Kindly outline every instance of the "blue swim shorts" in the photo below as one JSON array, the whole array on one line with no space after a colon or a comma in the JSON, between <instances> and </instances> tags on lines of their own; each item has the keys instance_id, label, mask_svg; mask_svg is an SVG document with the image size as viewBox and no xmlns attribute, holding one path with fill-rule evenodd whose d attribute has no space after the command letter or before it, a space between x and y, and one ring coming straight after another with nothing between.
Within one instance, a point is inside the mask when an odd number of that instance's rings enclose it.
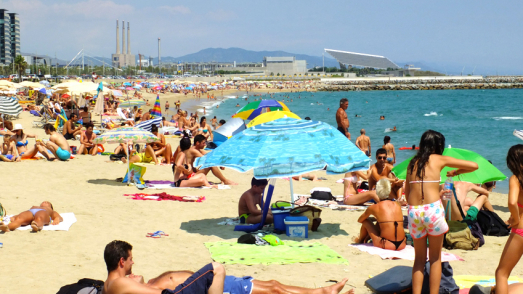
<instances>
[{"instance_id":1,"label":"blue swim shorts","mask_svg":"<svg viewBox=\"0 0 523 294\"><path fill-rule=\"evenodd\" d=\"M224 286L223 293L226 294L251 294L253 286L252 282L253 278L249 276L240 277L230 276L226 276L224 282Z\"/></svg>"},{"instance_id":2,"label":"blue swim shorts","mask_svg":"<svg viewBox=\"0 0 523 294\"><path fill-rule=\"evenodd\" d=\"M56 154L59 159L63 161L69 160L71 156L71 153L68 151L61 149L63 148L58 147Z\"/></svg>"},{"instance_id":3,"label":"blue swim shorts","mask_svg":"<svg viewBox=\"0 0 523 294\"><path fill-rule=\"evenodd\" d=\"M161 294L185 294L204 293L208 293L208 290L212 284L214 276L214 269L212 264L208 264L196 272L185 281L174 289L164 289Z\"/></svg>"}]
</instances>

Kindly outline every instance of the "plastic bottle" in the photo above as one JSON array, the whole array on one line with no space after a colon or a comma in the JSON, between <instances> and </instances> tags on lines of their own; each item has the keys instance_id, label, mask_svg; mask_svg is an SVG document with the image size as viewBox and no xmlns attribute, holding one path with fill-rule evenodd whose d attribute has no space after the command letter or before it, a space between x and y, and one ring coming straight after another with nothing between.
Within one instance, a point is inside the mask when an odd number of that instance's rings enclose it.
<instances>
[{"instance_id":1,"label":"plastic bottle","mask_svg":"<svg viewBox=\"0 0 523 294\"><path fill-rule=\"evenodd\" d=\"M443 200L451 200L451 199L453 195L453 186L454 186L452 177L448 177L445 182L444 187L445 192L443 195Z\"/></svg>"}]
</instances>

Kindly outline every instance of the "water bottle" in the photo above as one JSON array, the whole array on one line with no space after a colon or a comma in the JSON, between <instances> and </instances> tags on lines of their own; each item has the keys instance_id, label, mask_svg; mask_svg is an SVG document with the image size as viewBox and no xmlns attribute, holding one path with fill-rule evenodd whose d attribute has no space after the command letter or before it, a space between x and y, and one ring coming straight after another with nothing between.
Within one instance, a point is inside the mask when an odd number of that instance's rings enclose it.
<instances>
[{"instance_id":1,"label":"water bottle","mask_svg":"<svg viewBox=\"0 0 523 294\"><path fill-rule=\"evenodd\" d=\"M453 181L452 177L448 177L445 182L444 187L445 192L444 192L443 196L443 200L451 200L453 193L452 188L453 190Z\"/></svg>"}]
</instances>

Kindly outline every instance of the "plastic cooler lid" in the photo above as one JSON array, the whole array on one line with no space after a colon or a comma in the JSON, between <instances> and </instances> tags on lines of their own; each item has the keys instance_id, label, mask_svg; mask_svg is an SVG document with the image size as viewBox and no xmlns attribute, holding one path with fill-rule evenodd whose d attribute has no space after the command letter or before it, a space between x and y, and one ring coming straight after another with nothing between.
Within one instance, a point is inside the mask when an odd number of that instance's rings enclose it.
<instances>
[{"instance_id":1,"label":"plastic cooler lid","mask_svg":"<svg viewBox=\"0 0 523 294\"><path fill-rule=\"evenodd\" d=\"M309 219L305 216L296 216L298 217L287 216L286 218L285 216L284 223L287 224L307 224L309 223Z\"/></svg>"},{"instance_id":2,"label":"plastic cooler lid","mask_svg":"<svg viewBox=\"0 0 523 294\"><path fill-rule=\"evenodd\" d=\"M271 210L272 214L290 213L288 212L290 212L290 209L282 209L274 210L275 209Z\"/></svg>"}]
</instances>

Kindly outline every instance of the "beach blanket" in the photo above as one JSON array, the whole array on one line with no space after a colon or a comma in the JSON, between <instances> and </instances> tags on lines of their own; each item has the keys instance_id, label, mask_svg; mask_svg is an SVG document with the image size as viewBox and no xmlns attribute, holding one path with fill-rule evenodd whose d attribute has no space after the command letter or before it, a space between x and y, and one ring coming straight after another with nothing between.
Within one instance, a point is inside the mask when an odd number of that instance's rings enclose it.
<instances>
[{"instance_id":1,"label":"beach blanket","mask_svg":"<svg viewBox=\"0 0 523 294\"><path fill-rule=\"evenodd\" d=\"M68 231L72 224L76 222L77 220L74 214L75 213L60 213L60 215L63 219L63 221L57 225L47 225L43 227L44 232L45 231ZM18 230L30 230L32 229L30 225L26 225L28 226L23 226L16 229ZM2 221L6 223L9 223L9 219L14 215L10 215L3 218Z\"/></svg>"},{"instance_id":2,"label":"beach blanket","mask_svg":"<svg viewBox=\"0 0 523 294\"><path fill-rule=\"evenodd\" d=\"M153 189L211 189L211 187L176 187L174 186L174 182L168 181L145 181L146 187L146 188ZM227 185L223 185L219 184L221 185L217 185L219 190L228 189L232 189ZM213 185L213 182L209 184Z\"/></svg>"},{"instance_id":3,"label":"beach blanket","mask_svg":"<svg viewBox=\"0 0 523 294\"><path fill-rule=\"evenodd\" d=\"M463 275L454 275L453 277L456 283L460 288L460 294L468 294L470 289L473 285L478 284L485 287L490 287L495 285L495 276L485 276ZM510 276L508 282L510 284L523 282L523 279L518 277Z\"/></svg>"},{"instance_id":4,"label":"beach blanket","mask_svg":"<svg viewBox=\"0 0 523 294\"><path fill-rule=\"evenodd\" d=\"M141 193L129 194L124 194L124 196L132 196L131 199L136 200L153 200L157 201L168 200L172 201L189 202L201 202L205 200L205 196L177 196L168 194L164 192L160 193L150 194Z\"/></svg>"},{"instance_id":5,"label":"beach blanket","mask_svg":"<svg viewBox=\"0 0 523 294\"><path fill-rule=\"evenodd\" d=\"M376 247L371 244L349 244L349 246L360 250L361 251L366 252L373 255L379 255L383 259L397 259L414 260L415 255L414 246L408 245L402 250L398 251L388 250ZM449 261L465 261L462 258L454 254L442 251L441 258L442 262Z\"/></svg>"},{"instance_id":6,"label":"beach blanket","mask_svg":"<svg viewBox=\"0 0 523 294\"><path fill-rule=\"evenodd\" d=\"M327 246L318 242L310 243L306 242L284 241L284 245L274 246L261 246L246 244L239 244L235 242L210 242L204 243L210 252L213 260L225 264L243 264L247 265L262 264L266 265L273 264L311 263L344 264L348 264L348 261L341 256L336 252Z\"/></svg>"}]
</instances>

